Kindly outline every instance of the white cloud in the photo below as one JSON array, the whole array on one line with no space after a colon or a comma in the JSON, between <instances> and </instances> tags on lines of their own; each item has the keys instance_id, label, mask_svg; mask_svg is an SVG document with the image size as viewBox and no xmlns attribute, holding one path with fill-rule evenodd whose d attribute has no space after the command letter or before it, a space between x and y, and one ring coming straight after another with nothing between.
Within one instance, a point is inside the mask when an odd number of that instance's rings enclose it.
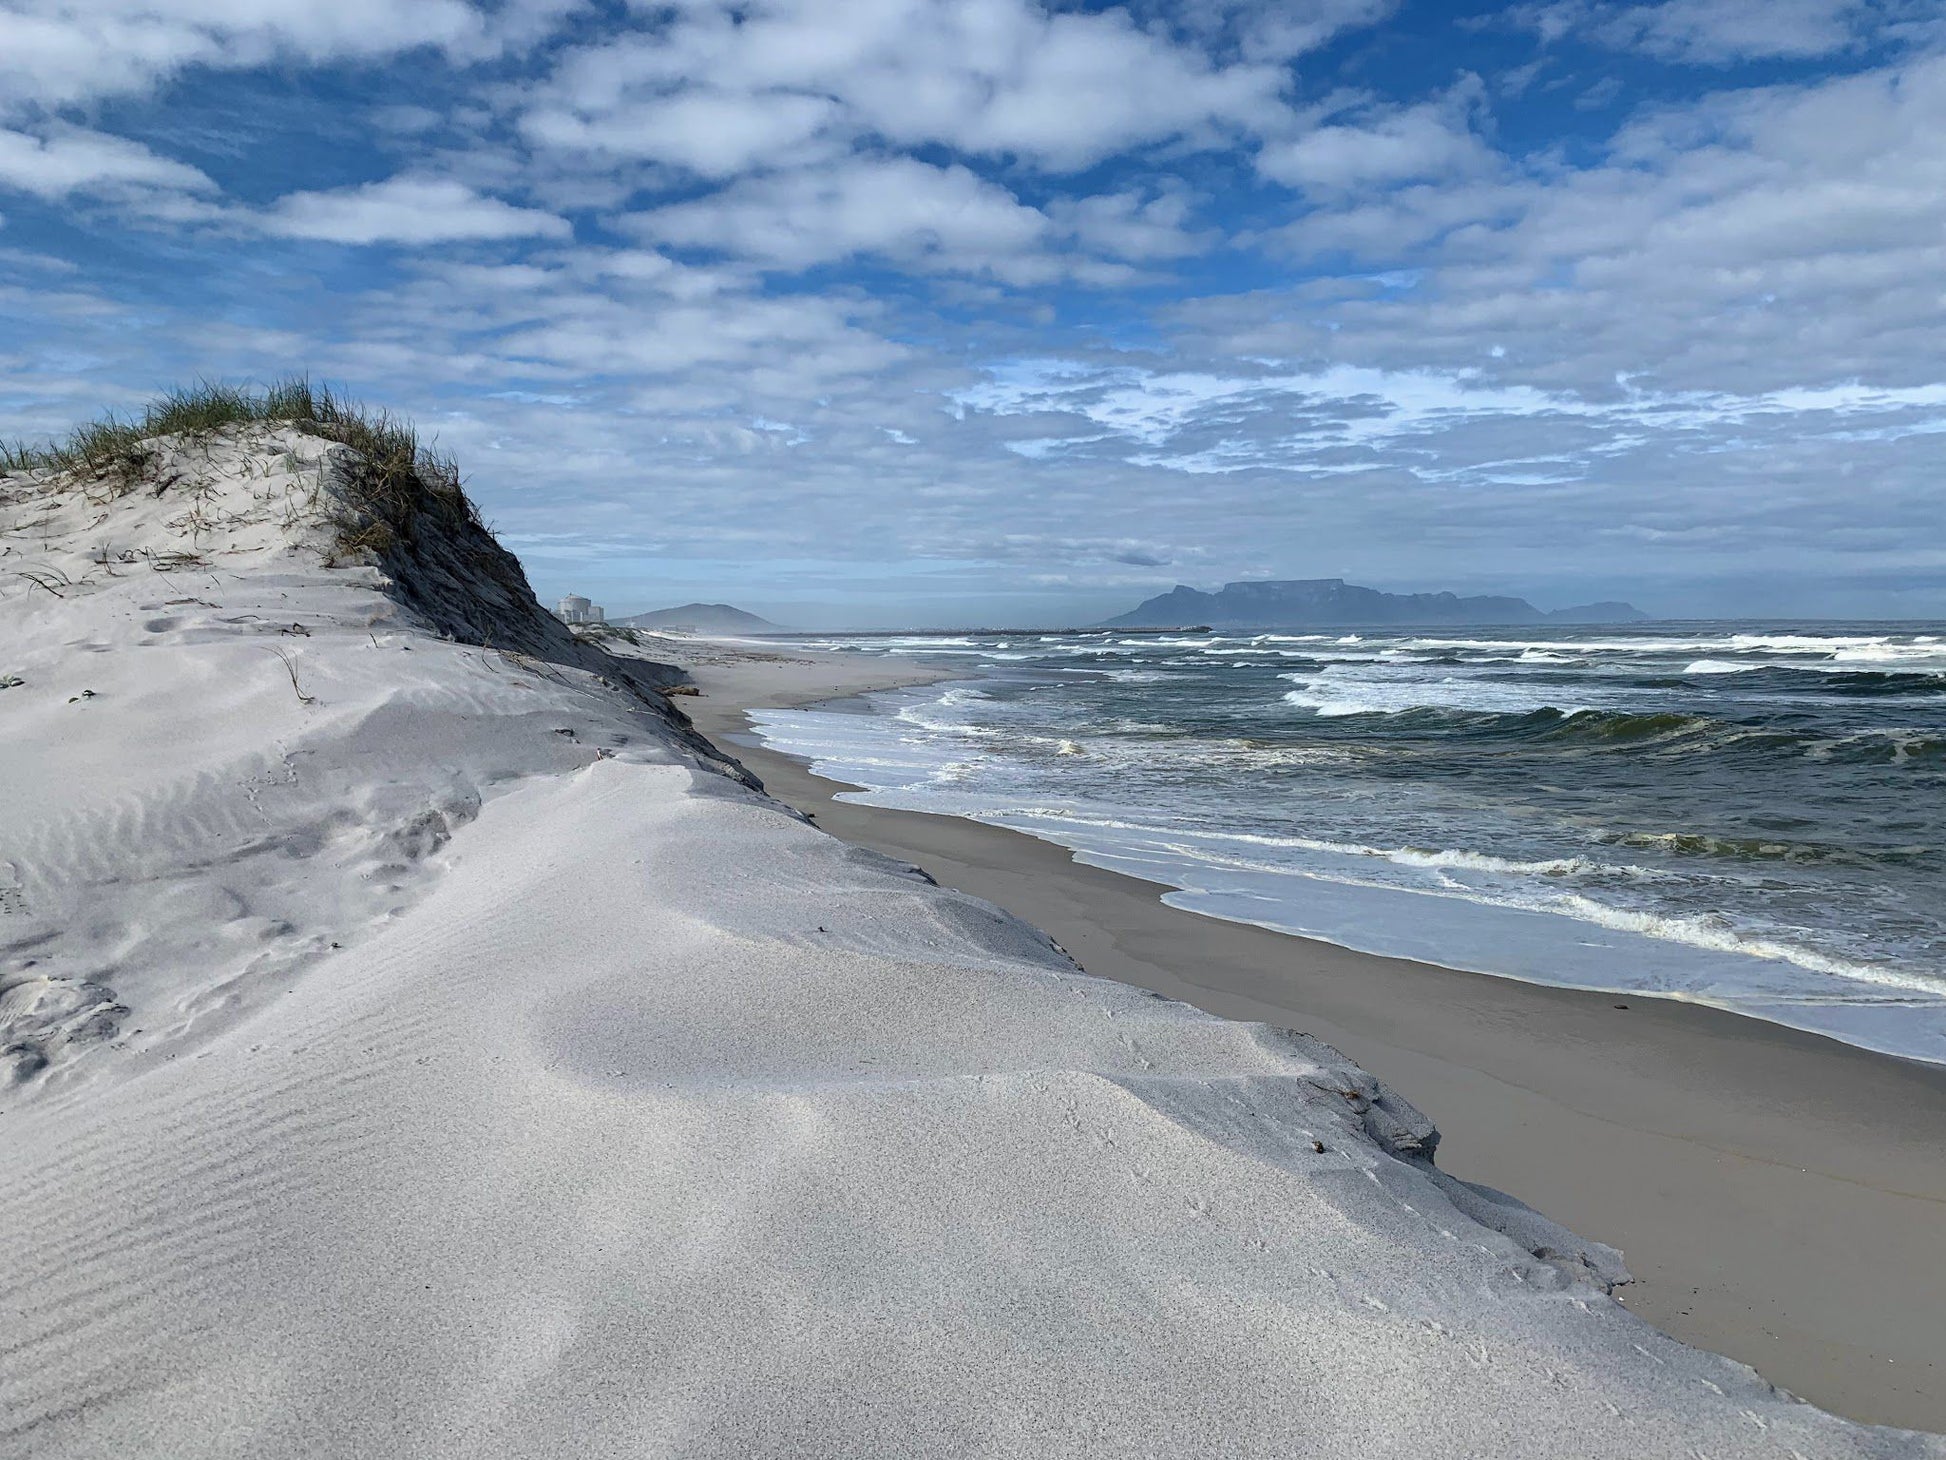
<instances>
[{"instance_id":1,"label":"white cloud","mask_svg":"<svg viewBox=\"0 0 1946 1460\"><path fill-rule=\"evenodd\" d=\"M195 192L214 191L215 183L198 169L161 157L133 141L90 130L61 126L42 136L0 128L0 189L11 188L53 201L73 193L149 189Z\"/></svg>"},{"instance_id":2,"label":"white cloud","mask_svg":"<svg viewBox=\"0 0 1946 1460\"><path fill-rule=\"evenodd\" d=\"M1005 188L962 165L940 166L896 157L852 157L829 165L744 178L713 194L613 220L618 227L662 245L717 252L771 271L799 271L864 255L890 261L912 272L962 274L1028 287L1066 280L1102 287L1142 278L1132 266L1185 257L1209 247L1217 235L1190 225L1191 205L1178 188L1148 196L1138 191L1052 201L1045 212L1023 204Z\"/></svg>"},{"instance_id":3,"label":"white cloud","mask_svg":"<svg viewBox=\"0 0 1946 1460\"><path fill-rule=\"evenodd\" d=\"M522 133L537 145L667 163L710 178L728 177L759 166L774 167L787 162L834 119L839 107L828 98L788 92L737 94L702 87L621 105L588 117L562 107L539 108L522 118Z\"/></svg>"},{"instance_id":4,"label":"white cloud","mask_svg":"<svg viewBox=\"0 0 1946 1460\"><path fill-rule=\"evenodd\" d=\"M318 62L386 56L429 45L458 53L492 48L495 30L484 12L459 0L333 0L327 4L310 0L6 0L0 7L0 108L65 105L144 90L194 64L235 70L284 59ZM549 0L524 0L509 8L508 21L530 30Z\"/></svg>"},{"instance_id":5,"label":"white cloud","mask_svg":"<svg viewBox=\"0 0 1946 1460\"><path fill-rule=\"evenodd\" d=\"M912 268L991 273L1005 277L1046 277L1049 267L1039 252L1049 230L1047 217L962 166L936 167L908 158L854 159L833 167L745 180L719 193L634 216L627 226L658 242L727 252L775 267L801 269L863 253L888 258Z\"/></svg>"},{"instance_id":6,"label":"white cloud","mask_svg":"<svg viewBox=\"0 0 1946 1460\"><path fill-rule=\"evenodd\" d=\"M1740 395L1723 391L1653 391L1624 386L1602 397L1487 381L1479 372L1400 370L1333 364L1299 372L1224 374L1128 366L1091 366L1070 360L1026 360L991 370L988 381L954 393L955 404L1002 417L1066 417L1100 430L1070 438L1041 438L1031 456L1053 456L1056 446L1106 446L1110 453L1140 449L1142 462L1207 470L1209 425L1225 433L1218 445L1232 466L1365 472L1385 463L1366 456L1417 438L1460 438L1464 428L1485 420L1525 420L1563 425L1573 446L1550 459L1584 474L1590 461L1673 432L1785 425L1788 430L1834 430L1836 420L1883 419L1887 431L1946 423L1946 382L1896 387L1849 382ZM1451 441L1431 475L1496 479L1500 460L1466 464Z\"/></svg>"},{"instance_id":7,"label":"white cloud","mask_svg":"<svg viewBox=\"0 0 1946 1460\"><path fill-rule=\"evenodd\" d=\"M1402 108L1379 108L1353 122L1318 127L1293 139L1265 145L1258 158L1259 170L1274 180L1310 191L1348 193L1361 188L1384 187L1418 179L1471 177L1493 170L1497 156L1469 127L1464 107L1443 101Z\"/></svg>"},{"instance_id":8,"label":"white cloud","mask_svg":"<svg viewBox=\"0 0 1946 1460\"><path fill-rule=\"evenodd\" d=\"M521 54L553 36L565 22L594 10L594 0L499 0L498 5L487 9L484 18L484 37L473 47L473 56L492 56L506 53Z\"/></svg>"},{"instance_id":9,"label":"white cloud","mask_svg":"<svg viewBox=\"0 0 1946 1460\"><path fill-rule=\"evenodd\" d=\"M757 279L686 266L647 250L565 247L533 251L526 262L511 264L458 263L433 257L417 260L399 286L360 298L353 323L359 351L384 351L383 367L411 378L472 370L502 383L514 377L589 390L594 379L621 381L658 431L723 414L793 418L805 414L807 395L827 394L900 361L907 353L868 328L876 307L865 301L801 296L766 297L756 292Z\"/></svg>"},{"instance_id":10,"label":"white cloud","mask_svg":"<svg viewBox=\"0 0 1946 1460\"><path fill-rule=\"evenodd\" d=\"M1309 258L1350 251L1372 270L1420 266L1418 285L1402 292L1355 288L1333 309L1330 339L1310 324L1269 321L1260 307L1247 308L1213 347L1272 357L1326 350L1340 358L1471 365L1491 343L1507 350L1503 371L1545 371L1549 379L1593 390L1619 372L1648 372L1672 387L1751 391L1851 375L1901 385L1937 378L1936 338L1946 326L1946 185L1946 56L1805 85L1749 89L1640 113L1612 139L1605 160L1577 170L1544 158L1504 177L1416 183L1386 195L1356 194L1297 219L1281 239Z\"/></svg>"},{"instance_id":11,"label":"white cloud","mask_svg":"<svg viewBox=\"0 0 1946 1460\"><path fill-rule=\"evenodd\" d=\"M1665 59L1702 64L1724 64L1742 60L1818 58L1857 48L1921 11L1899 0L1662 0L1658 3L1615 6L1587 0L1565 0L1561 3L1525 7L1515 15L1551 41L1573 32L1614 49L1639 51Z\"/></svg>"},{"instance_id":12,"label":"white cloud","mask_svg":"<svg viewBox=\"0 0 1946 1460\"><path fill-rule=\"evenodd\" d=\"M682 301L652 304L594 295L556 299L527 327L509 333L496 347L510 359L541 362L573 374L634 375L646 383L683 371L718 366L752 373L740 393L746 398L760 397L766 387L786 382L793 413L802 414L802 391L828 387L833 380L886 368L904 353L897 347L849 324L843 308L828 301L804 299L725 298L702 304ZM701 393L722 390L722 381L713 381ZM661 410L669 410L669 397L663 396Z\"/></svg>"},{"instance_id":13,"label":"white cloud","mask_svg":"<svg viewBox=\"0 0 1946 1460\"><path fill-rule=\"evenodd\" d=\"M301 363L416 415L463 456L490 511L547 563L609 561L621 582L752 561L811 595L898 562L963 584L969 601L1060 567L1090 582L1145 577L1157 558L1195 554L1211 575L1328 559L1334 572L1442 576L1461 554L1509 575L1524 561L1559 575L1895 566L1939 572L1936 453L1946 421L1938 342L1946 330L1946 64L1835 7L1780 0L1770 36L1740 39L1731 2L1550 6L1559 34L1670 58L1875 56L1880 69L1789 85L1726 90L1728 73L1631 66L1623 99L1688 92L1613 121L1570 111L1593 75L1566 76L1568 50L1536 52L1560 90L1528 86L1520 135L1553 112L1578 145L1501 157L1484 87L1412 88L1376 47L1339 75L1318 45L1388 11L1391 0L1136 0L1127 11L1004 0L767 0L588 5L571 48L501 72L468 71L472 59L549 34L578 0L471 6L350 0L326 13L263 0L0 0L0 91L31 110L0 138L0 179L43 202L13 209L8 241L73 253L76 273L0 289L0 379L11 429L44 430L162 378L267 376ZM141 89L196 65L241 66L370 64L351 90L396 104L324 120L383 132L354 162L389 181L324 191L242 124L231 138L168 90L114 107L126 138L58 124L48 105ZM330 312L263 237L409 245L335 260ZM113 271L74 240L73 222L106 201L144 226L117 230ZM212 320L206 289L174 291L170 267L185 258L246 284ZM322 120L252 84L272 136ZM243 190L307 188L259 208L224 199L192 161ZM162 220L179 224L138 287L129 268ZM1046 285L1143 285L1079 301ZM1063 361L980 372L978 364L1033 354Z\"/></svg>"},{"instance_id":14,"label":"white cloud","mask_svg":"<svg viewBox=\"0 0 1946 1460\"><path fill-rule=\"evenodd\" d=\"M1138 0L1129 7L1140 18L1180 26L1213 49L1232 48L1247 59L1286 61L1319 48L1347 31L1376 24L1398 9L1398 0L1186 0Z\"/></svg>"},{"instance_id":15,"label":"white cloud","mask_svg":"<svg viewBox=\"0 0 1946 1460\"><path fill-rule=\"evenodd\" d=\"M1202 252L1221 236L1214 230L1193 228L1191 224L1192 203L1180 189L1168 187L1151 197L1138 190L1053 201L1046 212L1060 230L1091 251L1132 262L1179 258Z\"/></svg>"},{"instance_id":16,"label":"white cloud","mask_svg":"<svg viewBox=\"0 0 1946 1460\"><path fill-rule=\"evenodd\" d=\"M1206 124L1255 130L1277 119L1284 77L1276 67L1244 63L1228 67L1210 66L1199 54L1135 29L1118 13L1096 15L1063 14L1026 20L1004 51L996 47L984 67L971 66L975 103L943 116L882 72L859 96L862 111L888 136L906 142L938 141L972 152L1019 155L1061 170L1077 169L1133 145L1193 134Z\"/></svg>"},{"instance_id":17,"label":"white cloud","mask_svg":"<svg viewBox=\"0 0 1946 1460\"><path fill-rule=\"evenodd\" d=\"M1242 27L1242 52L1250 58L1289 59L1323 46L1345 31L1372 26L1397 11L1399 0L1272 0L1268 2L1234 6L1249 13Z\"/></svg>"},{"instance_id":18,"label":"white cloud","mask_svg":"<svg viewBox=\"0 0 1946 1460\"><path fill-rule=\"evenodd\" d=\"M1212 143L1226 134L1282 124L1287 77L1279 66L1250 61L1215 63L1202 50L1139 27L1123 11L1049 13L1026 0L886 0L837 8L816 0L766 0L733 6L707 2L688 5L657 30L573 51L533 95L524 129L541 143L658 158L714 176L766 161L765 146L793 147L821 134L841 143L874 138L905 146L942 145L967 154L1015 156L1056 171L1079 169L1131 147L1180 138ZM704 134L714 127L730 134L730 145L716 148Z\"/></svg>"},{"instance_id":19,"label":"white cloud","mask_svg":"<svg viewBox=\"0 0 1946 1460\"><path fill-rule=\"evenodd\" d=\"M386 243L413 245L539 237L560 238L572 235L567 221L545 211L520 207L480 194L455 180L400 176L361 186L323 192L300 192L286 195L255 219L258 227L276 236L360 245Z\"/></svg>"},{"instance_id":20,"label":"white cloud","mask_svg":"<svg viewBox=\"0 0 1946 1460\"><path fill-rule=\"evenodd\" d=\"M1233 467L1365 471L1376 465L1366 454L1402 438L1441 434L1472 419L1499 416L1594 416L1602 407L1524 386L1499 386L1449 373L1333 365L1298 373L1265 370L1246 375L1157 369L1127 365L1090 369L1072 362L1029 362L993 372L987 383L954 395L962 406L1001 415L1068 415L1098 431L1073 437L1074 444L1126 455L1133 451L1148 464L1203 470L1213 448ZM1215 424L1220 439L1206 440L1204 428Z\"/></svg>"},{"instance_id":21,"label":"white cloud","mask_svg":"<svg viewBox=\"0 0 1946 1460\"><path fill-rule=\"evenodd\" d=\"M1666 392L1622 387L1599 397L1491 381L1478 372L1380 368L1333 364L1295 372L1223 373L1053 359L1023 361L990 369L984 383L952 393L961 408L996 416L1035 418L1037 434L1009 445L1036 460L1076 452L1196 473L1271 469L1321 475L1404 470L1428 480L1528 483L1536 463L1547 463L1549 481L1576 481L1619 454L1690 435L1697 449L1744 450L1756 443L1726 444L1723 432L1837 431L1838 423L1877 418L1865 431L1910 434L1946 429L1946 382L1894 389L1850 382L1739 395L1722 392ZM1516 459L1503 456L1504 435L1478 427L1520 422L1530 449ZM1865 439L1859 429L1846 427L1846 439ZM1416 443L1437 441L1436 450L1417 451Z\"/></svg>"}]
</instances>

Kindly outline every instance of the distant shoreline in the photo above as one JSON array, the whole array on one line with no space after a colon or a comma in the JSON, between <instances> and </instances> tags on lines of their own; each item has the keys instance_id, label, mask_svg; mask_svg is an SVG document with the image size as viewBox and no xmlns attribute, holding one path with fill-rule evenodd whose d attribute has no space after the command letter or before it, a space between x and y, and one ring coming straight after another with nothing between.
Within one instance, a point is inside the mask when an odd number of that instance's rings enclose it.
<instances>
[{"instance_id":1,"label":"distant shoreline","mask_svg":"<svg viewBox=\"0 0 1946 1460\"><path fill-rule=\"evenodd\" d=\"M1267 626L1237 623L1201 623L1112 626L1104 625L1004 627L980 626L944 626L886 629L807 629L779 628L734 635L656 628L611 621L611 626L641 628L645 633L676 632L699 638L720 637L755 643L777 642L796 643L834 639L885 639L960 636L1027 638L1056 635L1147 636L1188 633L1259 636L1401 631L1486 631L1558 628L1668 630L1710 627L1733 623L1789 630L1809 626L1892 632L1933 627L1939 620L1924 617L1891 619L1808 617L1737 619L1652 616L1628 621L1474 622L1355 621Z\"/></svg>"},{"instance_id":2,"label":"distant shoreline","mask_svg":"<svg viewBox=\"0 0 1946 1460\"><path fill-rule=\"evenodd\" d=\"M1621 1246L1638 1281L1621 1292L1630 1309L1683 1339L1727 1353L1820 1405L1869 1421L1946 1430L1946 1266L1936 1261L1946 1169L1936 1135L1946 1124L1946 1072L1703 1006L1554 988L1391 959L1166 907L1158 885L1077 863L1062 849L1001 827L832 799L846 788L811 774L801 762L753 743L745 713L959 676L960 667L789 651L771 654L711 646L692 667L702 695L682 702L703 731L831 833L919 864L945 883L994 901L1054 935L1090 972L1153 989L1223 1015L1297 1027L1332 1042L1422 1107L1445 1134L1440 1165L1510 1192L1587 1236Z\"/></svg>"}]
</instances>

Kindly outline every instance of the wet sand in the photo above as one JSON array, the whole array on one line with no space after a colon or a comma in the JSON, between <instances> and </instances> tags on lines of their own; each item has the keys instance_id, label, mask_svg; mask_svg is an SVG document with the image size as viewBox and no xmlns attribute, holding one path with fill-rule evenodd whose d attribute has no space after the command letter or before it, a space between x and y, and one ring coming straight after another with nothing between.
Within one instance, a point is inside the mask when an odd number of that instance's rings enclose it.
<instances>
[{"instance_id":1,"label":"wet sand","mask_svg":"<svg viewBox=\"0 0 1946 1460\"><path fill-rule=\"evenodd\" d=\"M811 775L803 763L753 744L744 710L805 703L948 674L840 656L752 655L698 643L670 650L691 667L703 694L680 702L702 730L761 777L770 791L836 836L915 862L943 883L990 900L1055 936L1089 972L1154 990L1224 1016L1289 1026L1325 1039L1417 1103L1444 1132L1438 1163L1458 1176L1504 1189L1582 1234L1622 1248L1636 1281L1619 1292L1632 1310L1681 1339L1749 1362L1773 1382L1838 1413L1866 1421L1946 1432L1946 1070L1884 1057L1704 1006L1547 988L1382 957L1169 908L1158 885L1077 863L1065 849L1010 831L949 817L866 807L831 799L849 787Z\"/></svg>"}]
</instances>

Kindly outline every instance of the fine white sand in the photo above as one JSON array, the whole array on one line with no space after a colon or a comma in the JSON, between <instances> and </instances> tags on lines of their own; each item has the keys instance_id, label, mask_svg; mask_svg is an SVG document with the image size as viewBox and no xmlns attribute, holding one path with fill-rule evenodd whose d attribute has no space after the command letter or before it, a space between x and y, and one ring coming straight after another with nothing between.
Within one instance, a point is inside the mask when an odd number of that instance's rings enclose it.
<instances>
[{"instance_id":1,"label":"fine white sand","mask_svg":"<svg viewBox=\"0 0 1946 1460\"><path fill-rule=\"evenodd\" d=\"M1084 864L1061 846L967 818L878 808L753 737L744 708L853 697L892 682L963 676L964 667L846 653L661 638L644 648L693 669L698 695L682 701L700 729L738 752L775 795L845 840L921 866L948 886L988 899L1050 933L1088 970L1235 1018L1301 1028L1329 1042L1439 1119L1441 1167L1516 1193L1583 1234L1623 1248L1633 1280L1615 1296L1635 1313L1689 1343L1749 1362L1770 1380L1852 1420L1946 1431L1946 1266L1938 1258L1946 1217L1946 1069L1883 1056L1758 1020L1682 1001L1612 997L1384 958L1167 906L1164 887Z\"/></svg>"},{"instance_id":2,"label":"fine white sand","mask_svg":"<svg viewBox=\"0 0 1946 1460\"><path fill-rule=\"evenodd\" d=\"M1843 1423L1643 1324L1605 1294L1617 1256L1436 1170L1426 1120L1327 1046L1080 975L1046 938L986 905L832 838L743 785L644 686L655 674L575 644L507 586L469 596L493 555L476 542L423 543L410 561L327 567L322 529L342 451L292 432L256 431L240 443L164 444L161 493L0 481L0 673L23 681L0 695L0 1039L15 1079L1 1099L0 1455L617 1455L1942 1456L1946 1441Z\"/></svg>"}]
</instances>

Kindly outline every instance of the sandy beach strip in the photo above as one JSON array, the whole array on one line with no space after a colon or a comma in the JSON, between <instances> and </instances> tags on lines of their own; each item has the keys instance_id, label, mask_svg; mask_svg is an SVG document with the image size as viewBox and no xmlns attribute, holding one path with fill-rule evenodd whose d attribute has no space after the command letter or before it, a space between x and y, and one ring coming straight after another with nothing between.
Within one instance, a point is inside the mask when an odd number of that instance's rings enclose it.
<instances>
[{"instance_id":1,"label":"sandy beach strip","mask_svg":"<svg viewBox=\"0 0 1946 1460\"><path fill-rule=\"evenodd\" d=\"M916 862L944 884L990 900L1054 936L1090 972L1148 988L1224 1016L1290 1026L1328 1041L1403 1093L1441 1127L1440 1165L1460 1177L1504 1189L1584 1235L1622 1248L1636 1281L1620 1293L1632 1310L1679 1338L1753 1364L1765 1377L1837 1413L1872 1422L1946 1431L1946 1071L1897 1060L1703 1006L1541 987L1372 955L1166 907L1160 886L1077 863L1065 849L1015 832L945 816L880 809L833 800L845 787L753 742L745 710L820 701L961 671L776 648L754 654L701 644L668 650L689 665L703 693L682 702L700 729L761 777L769 791L841 838Z\"/></svg>"}]
</instances>

